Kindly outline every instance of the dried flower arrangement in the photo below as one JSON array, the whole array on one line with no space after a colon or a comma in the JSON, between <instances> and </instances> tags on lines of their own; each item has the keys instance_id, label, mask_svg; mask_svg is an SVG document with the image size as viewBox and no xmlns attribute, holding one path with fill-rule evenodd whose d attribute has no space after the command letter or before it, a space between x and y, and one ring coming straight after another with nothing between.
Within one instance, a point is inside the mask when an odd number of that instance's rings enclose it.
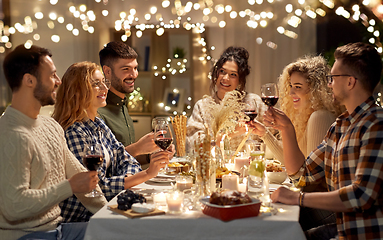
<instances>
[{"instance_id":1,"label":"dried flower arrangement","mask_svg":"<svg viewBox=\"0 0 383 240\"><path fill-rule=\"evenodd\" d=\"M220 103L216 103L212 97L208 96L204 96L207 100L207 110L210 114L209 116L211 124L210 128L205 125L205 136L203 139L200 134L194 145L196 149L194 149L196 161L196 179L198 184L200 184L200 195L207 195L211 193L211 188L215 188L215 171L217 163L213 160L212 155L217 153L212 153L212 140L216 140L218 136L221 132L229 133L234 131L239 119L243 119L248 120L249 118L242 112L245 106L242 100L246 94L235 90L225 94L225 96Z\"/></svg>"},{"instance_id":2,"label":"dried flower arrangement","mask_svg":"<svg viewBox=\"0 0 383 240\"><path fill-rule=\"evenodd\" d=\"M223 98L220 103L216 103L211 96L203 96L208 99L208 111L210 114L211 126L212 134L215 141L219 132L224 132L229 133L234 131L239 119L243 119L248 121L249 119L243 112L245 105L242 101L246 93L235 90L227 92Z\"/></svg>"}]
</instances>

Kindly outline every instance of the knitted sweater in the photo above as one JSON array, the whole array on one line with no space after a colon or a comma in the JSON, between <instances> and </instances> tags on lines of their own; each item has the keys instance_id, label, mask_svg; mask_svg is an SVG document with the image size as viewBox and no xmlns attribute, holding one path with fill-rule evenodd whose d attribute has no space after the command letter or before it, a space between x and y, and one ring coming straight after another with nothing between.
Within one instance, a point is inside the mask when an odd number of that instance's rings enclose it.
<instances>
[{"instance_id":1,"label":"knitted sweater","mask_svg":"<svg viewBox=\"0 0 383 240\"><path fill-rule=\"evenodd\" d=\"M336 119L335 115L330 112L326 110L319 110L312 113L309 118L304 136L300 139L298 139L298 144L300 149L306 158L311 152L317 148L317 147L323 140L329 128ZM262 138L268 147L274 155L274 157L284 163L283 153L283 149L280 141L279 141L268 131Z\"/></svg>"},{"instance_id":2,"label":"knitted sweater","mask_svg":"<svg viewBox=\"0 0 383 240\"><path fill-rule=\"evenodd\" d=\"M46 231L55 229L61 220L58 203L73 195L68 179L77 173L86 170L71 153L67 146L63 129L53 118L40 116L36 119L30 118L12 107L8 107L0 119L0 239L16 239L26 234L30 231ZM95 198L88 198L81 194L75 194L92 213L97 212L106 202L105 197Z\"/></svg>"}]
</instances>

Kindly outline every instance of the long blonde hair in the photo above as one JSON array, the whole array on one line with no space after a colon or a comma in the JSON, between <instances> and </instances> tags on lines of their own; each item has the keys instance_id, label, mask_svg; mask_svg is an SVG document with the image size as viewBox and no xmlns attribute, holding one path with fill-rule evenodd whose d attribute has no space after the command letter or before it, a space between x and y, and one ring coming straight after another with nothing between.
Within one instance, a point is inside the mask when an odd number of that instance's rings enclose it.
<instances>
[{"instance_id":1,"label":"long blonde hair","mask_svg":"<svg viewBox=\"0 0 383 240\"><path fill-rule=\"evenodd\" d=\"M93 90L91 82L92 76L96 70L101 70L100 66L91 62L85 61L73 64L69 67L62 78L62 83L58 89L57 94L57 98L54 111L52 116L63 128L65 130L75 122L78 121L82 121L88 117L86 109L90 107L93 96Z\"/></svg>"},{"instance_id":2,"label":"long blonde hair","mask_svg":"<svg viewBox=\"0 0 383 240\"><path fill-rule=\"evenodd\" d=\"M281 108L291 120L295 128L297 139L301 139L303 137L306 130L308 120L312 113L321 109L329 111L337 117L342 111L341 106L333 104L332 91L327 85L326 75L330 74L330 68L325 59L321 56L305 56L286 66L279 78L279 85L281 102ZM290 95L291 81L291 76L295 71L305 77L309 87L308 98L309 101L308 108L300 109L295 109L293 106L293 100Z\"/></svg>"}]
</instances>

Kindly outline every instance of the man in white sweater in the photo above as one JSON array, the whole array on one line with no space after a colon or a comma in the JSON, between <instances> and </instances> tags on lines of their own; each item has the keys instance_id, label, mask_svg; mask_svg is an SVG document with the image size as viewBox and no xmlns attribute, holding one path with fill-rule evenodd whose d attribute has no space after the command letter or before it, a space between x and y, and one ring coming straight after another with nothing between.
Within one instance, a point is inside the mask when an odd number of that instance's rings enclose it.
<instances>
[{"instance_id":1,"label":"man in white sweater","mask_svg":"<svg viewBox=\"0 0 383 240\"><path fill-rule=\"evenodd\" d=\"M97 186L98 179L96 171L88 172L68 150L63 129L53 118L38 115L42 106L54 104L56 97L56 91L61 82L56 73L56 69L51 57L49 50L35 46L28 49L21 45L6 56L3 67L6 79L12 91L12 103L0 118L0 239L82 239L86 229L86 223L61 224L60 209L58 204L65 199L75 194L82 203L93 213L97 212L106 202L105 197L89 198L83 196Z\"/></svg>"}]
</instances>

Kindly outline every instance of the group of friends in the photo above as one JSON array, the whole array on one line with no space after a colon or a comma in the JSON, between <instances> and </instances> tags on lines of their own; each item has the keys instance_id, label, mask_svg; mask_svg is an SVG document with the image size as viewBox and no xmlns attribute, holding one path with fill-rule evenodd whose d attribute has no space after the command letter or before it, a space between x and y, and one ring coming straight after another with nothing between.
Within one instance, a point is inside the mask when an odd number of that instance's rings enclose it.
<instances>
[{"instance_id":1,"label":"group of friends","mask_svg":"<svg viewBox=\"0 0 383 240\"><path fill-rule=\"evenodd\" d=\"M12 91L12 102L0 119L0 239L83 239L89 218L110 200L120 192L155 177L161 168L165 167L174 154L174 145L167 151L159 151L153 140L153 133L149 133L135 142L133 123L126 106L126 95L134 91L134 83L138 75L137 53L123 42L109 42L99 53L101 66L88 61L71 64L61 79L57 75L50 51L34 45L28 49L21 45L17 47L5 57L3 66L6 79ZM243 101L251 100L256 101L258 118L246 124L239 124L229 136L232 145L241 140L250 127L284 165L291 181L303 191L295 192L283 187L277 189L271 196L272 201L301 206L300 223L308 239L383 239L383 200L381 187L383 178L383 109L375 104L373 93L381 78L382 62L379 54L372 45L361 43L351 43L337 48L334 54L335 62L331 69L323 56L305 56L286 66L279 79L280 99L280 108L267 107L256 93L246 93L246 79L250 72L248 51L241 47L228 47L212 68L210 93L218 104L228 92L236 90L244 94ZM205 99L197 100L187 124L187 137L189 143L202 136L210 125ZM82 164L83 151L89 142L101 143L104 159L99 172L86 170ZM42 106L56 104L52 117L38 115ZM84 197L93 187L103 192L104 196L92 198ZM141 164L148 165L143 171Z\"/></svg>"}]
</instances>

